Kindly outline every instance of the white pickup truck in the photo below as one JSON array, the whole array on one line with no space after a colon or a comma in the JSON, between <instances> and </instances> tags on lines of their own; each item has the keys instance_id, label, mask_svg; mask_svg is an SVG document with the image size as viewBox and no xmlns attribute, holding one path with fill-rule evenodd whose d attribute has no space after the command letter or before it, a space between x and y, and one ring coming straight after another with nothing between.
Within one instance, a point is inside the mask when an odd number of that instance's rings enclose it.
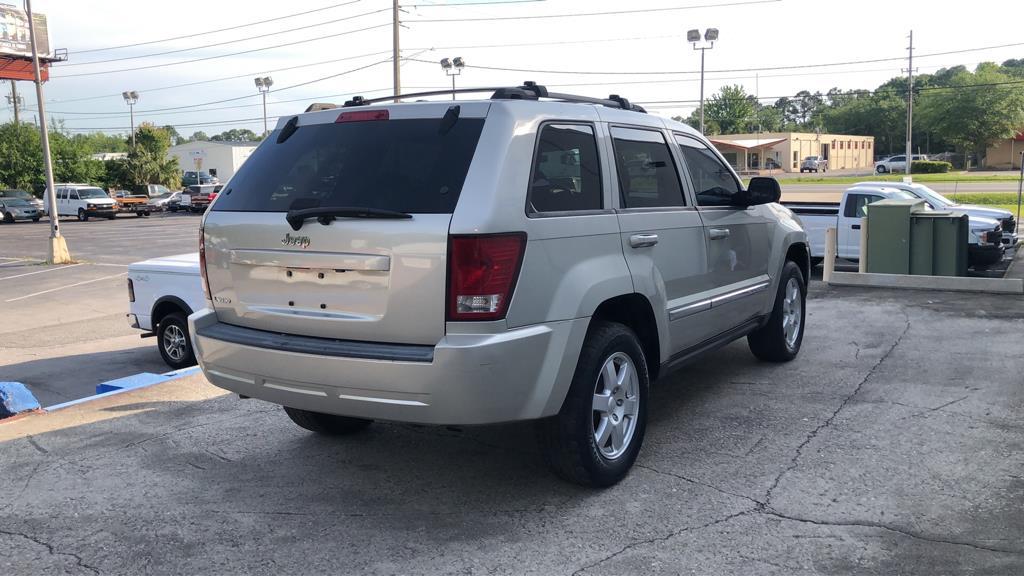
<instances>
[{"instance_id":1,"label":"white pickup truck","mask_svg":"<svg viewBox=\"0 0 1024 576\"><path fill-rule=\"evenodd\" d=\"M142 337L157 336L158 348L164 361L175 370L196 364L186 319L192 312L203 308L205 304L200 276L198 252L152 259L130 264L128 271L128 287L130 306L128 317L133 327L144 331Z\"/></svg>"},{"instance_id":2,"label":"white pickup truck","mask_svg":"<svg viewBox=\"0 0 1024 576\"><path fill-rule=\"evenodd\" d=\"M805 228L810 246L812 261L816 263L824 259L826 229L837 228L837 257L847 260L860 260L860 235L861 225L869 204L885 199L919 199L914 194L888 185L865 184L852 187L843 192L841 202L807 202L782 200L782 204L798 215ZM1003 257L1002 232L1000 222L996 220L969 214L969 228L968 265L974 267L985 267L999 262Z\"/></svg>"}]
</instances>

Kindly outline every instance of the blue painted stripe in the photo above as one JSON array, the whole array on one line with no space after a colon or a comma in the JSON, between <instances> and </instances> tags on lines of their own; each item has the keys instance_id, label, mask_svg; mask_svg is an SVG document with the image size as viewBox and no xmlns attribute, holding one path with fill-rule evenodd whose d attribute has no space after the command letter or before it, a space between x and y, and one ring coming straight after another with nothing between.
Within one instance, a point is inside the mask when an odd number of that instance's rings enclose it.
<instances>
[{"instance_id":1,"label":"blue painted stripe","mask_svg":"<svg viewBox=\"0 0 1024 576\"><path fill-rule=\"evenodd\" d=\"M199 373L201 368L195 366L164 373L159 375L151 373L142 373L131 376L110 381L97 385L97 394L46 407L45 411L52 411L61 409L121 393L146 387ZM128 385L118 385L114 383L127 383ZM101 387L108 387L101 392Z\"/></svg>"}]
</instances>

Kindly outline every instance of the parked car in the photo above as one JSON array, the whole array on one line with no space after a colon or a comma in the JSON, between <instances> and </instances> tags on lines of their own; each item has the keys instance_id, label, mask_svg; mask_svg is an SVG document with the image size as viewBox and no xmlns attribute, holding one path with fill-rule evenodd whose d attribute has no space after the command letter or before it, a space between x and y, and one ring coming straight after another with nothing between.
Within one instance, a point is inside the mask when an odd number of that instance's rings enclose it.
<instances>
[{"instance_id":1,"label":"parked car","mask_svg":"<svg viewBox=\"0 0 1024 576\"><path fill-rule=\"evenodd\" d=\"M773 158L767 158L765 161L764 168L769 170L780 169L782 168L781 164Z\"/></svg>"},{"instance_id":2,"label":"parked car","mask_svg":"<svg viewBox=\"0 0 1024 576\"><path fill-rule=\"evenodd\" d=\"M164 361L173 369L179 369L196 364L186 318L194 311L202 309L205 305L200 276L197 252L136 262L128 266L129 320L133 327L144 331L143 336L157 336L157 346Z\"/></svg>"},{"instance_id":3,"label":"parked car","mask_svg":"<svg viewBox=\"0 0 1024 576\"><path fill-rule=\"evenodd\" d=\"M820 171L825 172L827 171L828 161L820 156L807 156L802 162L800 166L800 172L803 173L812 171L816 173Z\"/></svg>"},{"instance_id":4,"label":"parked car","mask_svg":"<svg viewBox=\"0 0 1024 576\"><path fill-rule=\"evenodd\" d=\"M916 199L915 195L892 186L887 182L872 185L856 185L843 192L841 201L837 203L817 202L812 203L783 201L783 206L789 208L800 217L807 232L811 248L811 256L817 262L823 259L825 254L825 237L827 228L837 228L837 257L848 260L860 260L860 240L862 219L866 216L868 205L884 199ZM1001 261L1005 252L1001 242L1002 232L1000 224L997 220L969 215L968 256L968 266L985 267Z\"/></svg>"},{"instance_id":5,"label":"parked car","mask_svg":"<svg viewBox=\"0 0 1024 576\"><path fill-rule=\"evenodd\" d=\"M201 184L219 184L220 182L216 176L212 176L208 173L204 171L198 172L198 182L197 179L197 171L184 171L182 179L182 184L184 188L194 185Z\"/></svg>"},{"instance_id":6,"label":"parked car","mask_svg":"<svg viewBox=\"0 0 1024 576\"><path fill-rule=\"evenodd\" d=\"M19 198L0 198L0 220L4 223L13 223L19 220L30 220L37 223L41 219L42 214L36 206L26 200Z\"/></svg>"},{"instance_id":7,"label":"parked car","mask_svg":"<svg viewBox=\"0 0 1024 576\"><path fill-rule=\"evenodd\" d=\"M188 186L181 194L178 209L188 210L192 212L204 212L210 205L222 188L220 184L211 184L209 185L196 185Z\"/></svg>"},{"instance_id":8,"label":"parked car","mask_svg":"<svg viewBox=\"0 0 1024 576\"><path fill-rule=\"evenodd\" d=\"M638 455L647 423L648 383L702 353L746 336L753 355L768 361L789 361L798 354L804 333L808 246L800 222L778 206L779 182L757 176L746 189L728 163L701 134L684 124L646 113L623 99L595 100L562 95L550 102L543 87L531 84L496 91L489 100L414 102L328 109L283 118L205 214L199 249L208 306L189 317L197 357L208 379L222 388L281 405L295 424L318 433L345 434L363 429L375 419L430 424L468 425L536 419L544 458L561 477L586 485L605 486L622 479Z\"/></svg>"},{"instance_id":9,"label":"parked car","mask_svg":"<svg viewBox=\"0 0 1024 576\"><path fill-rule=\"evenodd\" d=\"M153 197L148 201L152 211L160 211L169 210L176 211L180 201L181 191L174 192L169 192ZM172 203L176 204L172 210L171 205Z\"/></svg>"},{"instance_id":10,"label":"parked car","mask_svg":"<svg viewBox=\"0 0 1024 576\"><path fill-rule=\"evenodd\" d=\"M1004 246L1011 247L1017 244L1018 236L1016 232L1017 224L1013 213L1007 210L989 206L962 204L953 201L925 185L920 183L886 182L861 182L854 186L886 186L902 190L926 201L930 207L936 210L955 210L966 213L971 216L993 219L999 221L1003 232L1002 241Z\"/></svg>"},{"instance_id":11,"label":"parked car","mask_svg":"<svg viewBox=\"0 0 1024 576\"><path fill-rule=\"evenodd\" d=\"M21 190L11 189L0 190L0 200L7 199L20 199L24 200L35 207L40 213L45 215L47 209L41 199L37 198L29 192Z\"/></svg>"},{"instance_id":12,"label":"parked car","mask_svg":"<svg viewBox=\"0 0 1024 576\"><path fill-rule=\"evenodd\" d=\"M147 184L145 185L137 185L131 187L134 194L141 194L151 198L160 196L171 193L170 189L164 185L156 184Z\"/></svg>"},{"instance_id":13,"label":"parked car","mask_svg":"<svg viewBox=\"0 0 1024 576\"><path fill-rule=\"evenodd\" d=\"M907 168L906 161L906 155L896 155L882 160L875 163L875 172L880 174L884 173L901 172L905 173ZM912 155L912 161L924 161L928 160L927 155Z\"/></svg>"},{"instance_id":14,"label":"parked car","mask_svg":"<svg viewBox=\"0 0 1024 576\"><path fill-rule=\"evenodd\" d=\"M115 201L106 194L101 188L86 184L56 184L58 216L75 216L81 221L86 221L91 217L104 217L110 219L114 218L117 210Z\"/></svg>"},{"instance_id":15,"label":"parked car","mask_svg":"<svg viewBox=\"0 0 1024 576\"><path fill-rule=\"evenodd\" d=\"M123 190L115 190L112 195L116 203L118 213L132 213L139 217L148 217L150 213L149 197L145 195L139 195Z\"/></svg>"}]
</instances>

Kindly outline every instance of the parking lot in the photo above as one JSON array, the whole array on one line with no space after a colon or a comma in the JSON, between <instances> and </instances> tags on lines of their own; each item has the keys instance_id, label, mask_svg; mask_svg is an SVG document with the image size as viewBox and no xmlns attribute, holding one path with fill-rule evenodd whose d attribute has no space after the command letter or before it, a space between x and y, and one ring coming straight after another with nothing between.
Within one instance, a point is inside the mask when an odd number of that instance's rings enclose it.
<instances>
[{"instance_id":1,"label":"parking lot","mask_svg":"<svg viewBox=\"0 0 1024 576\"><path fill-rule=\"evenodd\" d=\"M44 265L49 227L46 222L0 225L0 379L24 382L44 406L92 395L100 382L143 372L167 372L152 339L141 339L127 321L128 303L125 277L128 263L148 258L195 251L200 217L186 214L166 214L143 219L123 216L113 220L63 221L59 224L77 264L58 266Z\"/></svg>"},{"instance_id":2,"label":"parking lot","mask_svg":"<svg viewBox=\"0 0 1024 576\"><path fill-rule=\"evenodd\" d=\"M1024 320L1019 297L830 288L813 284L804 349L795 362L783 365L758 364L739 341L662 380L653 389L651 421L637 467L621 484L604 491L585 490L562 483L542 465L529 424L463 429L381 424L347 440L316 437L294 426L276 406L223 394L199 375L0 426L0 482L9 487L0 512L0 565L6 573L457 574L921 574L1019 574L1024 572L1024 455L1024 394L1019 340Z\"/></svg>"}]
</instances>

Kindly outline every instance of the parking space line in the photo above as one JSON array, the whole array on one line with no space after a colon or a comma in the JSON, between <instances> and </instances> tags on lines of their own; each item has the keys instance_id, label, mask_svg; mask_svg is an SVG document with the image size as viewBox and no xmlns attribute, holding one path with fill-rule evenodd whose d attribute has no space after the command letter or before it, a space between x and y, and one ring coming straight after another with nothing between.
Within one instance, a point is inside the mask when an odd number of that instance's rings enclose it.
<instances>
[{"instance_id":1,"label":"parking space line","mask_svg":"<svg viewBox=\"0 0 1024 576\"><path fill-rule=\"evenodd\" d=\"M43 260L25 259L13 259L13 261L0 263L0 267L9 265L13 265L22 264L27 262L32 263L43 263Z\"/></svg>"},{"instance_id":2,"label":"parking space line","mask_svg":"<svg viewBox=\"0 0 1024 576\"><path fill-rule=\"evenodd\" d=\"M8 303L22 300L36 296L54 292L65 289L114 278L127 275L127 272L123 272L118 274L99 278L76 283L42 291L11 299L5 300L5 303Z\"/></svg>"},{"instance_id":3,"label":"parking space line","mask_svg":"<svg viewBox=\"0 0 1024 576\"><path fill-rule=\"evenodd\" d=\"M42 270L0 278L0 281L10 279L18 278L41 273L50 272L56 270L71 268L83 265L83 263L74 264L63 266L59 266Z\"/></svg>"}]
</instances>

